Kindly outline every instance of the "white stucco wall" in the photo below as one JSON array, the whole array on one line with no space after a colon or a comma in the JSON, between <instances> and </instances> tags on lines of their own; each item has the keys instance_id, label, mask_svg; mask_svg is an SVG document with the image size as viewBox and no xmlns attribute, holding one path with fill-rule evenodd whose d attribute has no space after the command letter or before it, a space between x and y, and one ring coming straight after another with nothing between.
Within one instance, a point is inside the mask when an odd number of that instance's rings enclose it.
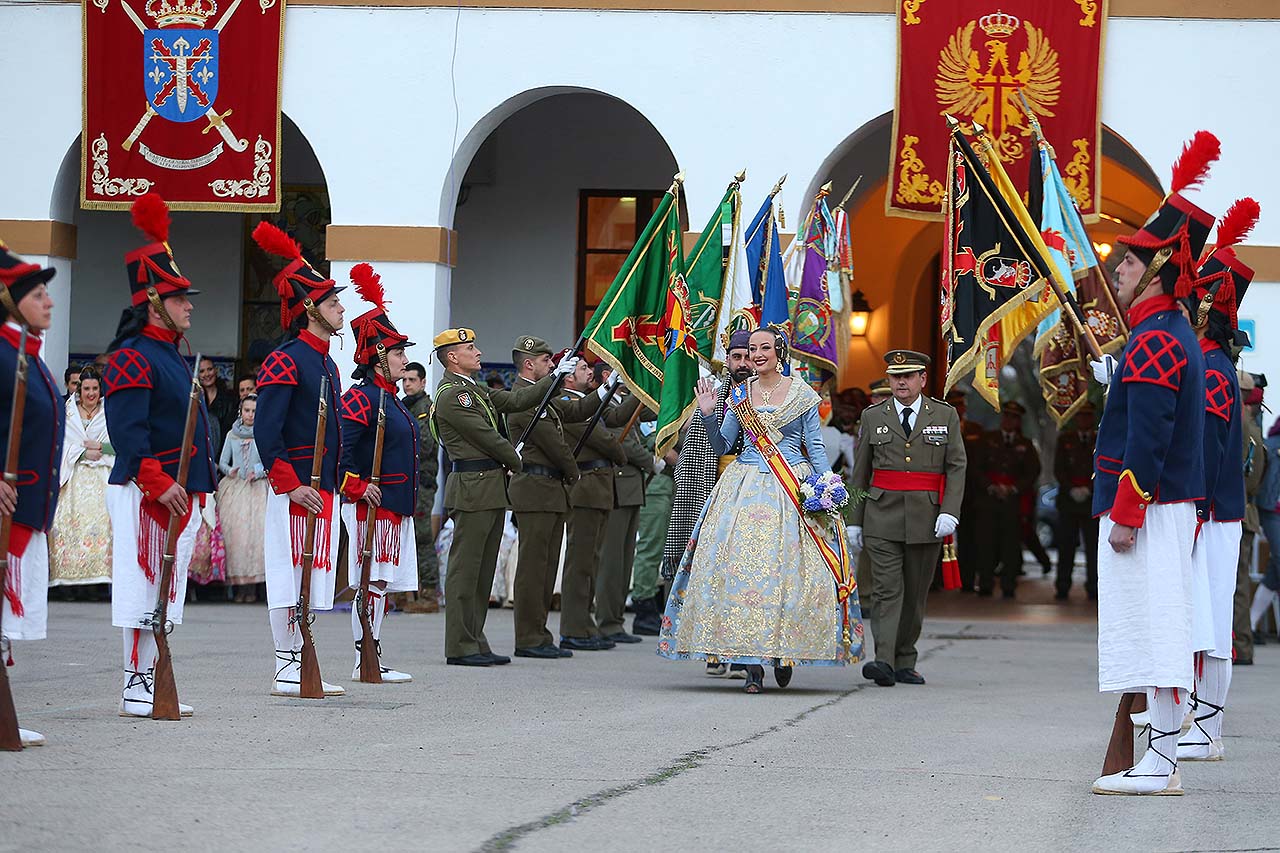
<instances>
[{"instance_id":1,"label":"white stucco wall","mask_svg":"<svg viewBox=\"0 0 1280 853\"><path fill-rule=\"evenodd\" d=\"M686 169L690 221L703 222L733 171L748 168L747 198L759 197L783 171L791 173L783 197L788 211L798 211L832 151L863 123L892 108L895 55L894 24L889 15L645 13L632 12L291 7L287 13L283 106L314 147L325 172L337 224L453 225L452 193L477 147L504 118L545 91L592 90L615 96L641 112ZM1273 90L1280 79L1280 23L1112 19L1107 35L1102 120L1128 140L1163 176L1184 139L1203 126L1221 137L1225 154L1197 201L1218 214L1238 195L1253 194L1265 211L1251 242L1280 246L1280 185L1280 174L1270 167L1280 116ZM75 5L11 2L0 6L0 30L7 38L0 66L8 113L35 121L0 123L0 218L48 219L59 164L80 126L80 8ZM394 288L420 339L448 322L449 293L464 275L428 265L407 265ZM1249 364L1280 376L1280 344L1271 348L1268 325L1280 303L1277 285L1255 284L1246 315L1257 311L1260 347ZM461 233L462 256L491 235ZM519 305L514 285L504 304ZM816 68L829 76L827 85L815 81Z\"/></svg>"}]
</instances>

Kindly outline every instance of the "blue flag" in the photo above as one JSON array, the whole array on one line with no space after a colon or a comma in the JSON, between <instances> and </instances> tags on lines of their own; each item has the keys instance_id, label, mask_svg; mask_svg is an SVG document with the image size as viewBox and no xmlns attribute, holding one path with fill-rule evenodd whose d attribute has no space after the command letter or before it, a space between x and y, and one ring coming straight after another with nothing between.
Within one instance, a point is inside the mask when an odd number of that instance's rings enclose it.
<instances>
[{"instance_id":1,"label":"blue flag","mask_svg":"<svg viewBox=\"0 0 1280 853\"><path fill-rule=\"evenodd\" d=\"M784 273L777 223L774 213L774 200L772 194L765 201L748 228L746 235L746 250L753 300L760 310L761 326L774 324L787 329L790 316L788 294Z\"/></svg>"}]
</instances>

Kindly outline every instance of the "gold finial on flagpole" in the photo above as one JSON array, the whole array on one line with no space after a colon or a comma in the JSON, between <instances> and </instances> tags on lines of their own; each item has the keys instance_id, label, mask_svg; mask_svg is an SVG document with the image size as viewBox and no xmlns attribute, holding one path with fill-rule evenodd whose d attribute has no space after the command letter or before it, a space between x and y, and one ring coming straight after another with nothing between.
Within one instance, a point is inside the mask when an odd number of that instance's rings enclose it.
<instances>
[{"instance_id":1,"label":"gold finial on flagpole","mask_svg":"<svg viewBox=\"0 0 1280 853\"><path fill-rule=\"evenodd\" d=\"M780 177L771 190L769 195L772 197L777 195L781 191L782 187L788 176L789 175L785 174Z\"/></svg>"},{"instance_id":2,"label":"gold finial on flagpole","mask_svg":"<svg viewBox=\"0 0 1280 853\"><path fill-rule=\"evenodd\" d=\"M820 200L829 195L832 189L833 183L829 180L820 187L815 200Z\"/></svg>"},{"instance_id":3,"label":"gold finial on flagpole","mask_svg":"<svg viewBox=\"0 0 1280 853\"><path fill-rule=\"evenodd\" d=\"M738 184L745 182L747 175L747 171L745 168L740 171L734 176L734 182Z\"/></svg>"},{"instance_id":4,"label":"gold finial on flagpole","mask_svg":"<svg viewBox=\"0 0 1280 853\"><path fill-rule=\"evenodd\" d=\"M859 186L863 176L860 174L853 184L841 200L833 210L843 210L845 205Z\"/></svg>"},{"instance_id":5,"label":"gold finial on flagpole","mask_svg":"<svg viewBox=\"0 0 1280 853\"><path fill-rule=\"evenodd\" d=\"M944 113L944 117L948 127L953 132L960 129L960 122L955 117L948 113Z\"/></svg>"},{"instance_id":6,"label":"gold finial on flagpole","mask_svg":"<svg viewBox=\"0 0 1280 853\"><path fill-rule=\"evenodd\" d=\"M674 176L672 184L668 190L668 192L674 194L683 183L685 179L685 171L680 171Z\"/></svg>"}]
</instances>

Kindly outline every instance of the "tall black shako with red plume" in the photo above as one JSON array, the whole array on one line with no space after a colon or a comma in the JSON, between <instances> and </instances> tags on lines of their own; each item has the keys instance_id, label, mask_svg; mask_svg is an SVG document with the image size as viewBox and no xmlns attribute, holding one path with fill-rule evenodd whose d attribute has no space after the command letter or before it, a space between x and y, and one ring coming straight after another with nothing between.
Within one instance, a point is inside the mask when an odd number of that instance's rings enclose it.
<instances>
[{"instance_id":1,"label":"tall black shako with red plume","mask_svg":"<svg viewBox=\"0 0 1280 853\"><path fill-rule=\"evenodd\" d=\"M350 325L356 340L355 362L359 365L380 366L386 371L385 353L394 348L415 345L393 325L387 313L385 293L380 277L369 263L360 263L351 268L350 277L359 295L373 307L352 321Z\"/></svg>"},{"instance_id":2,"label":"tall black shako with red plume","mask_svg":"<svg viewBox=\"0 0 1280 853\"><path fill-rule=\"evenodd\" d=\"M133 306L141 306L155 297L157 301L166 297L180 294L195 295L199 293L179 270L168 241L171 220L168 206L157 192L148 192L133 203L131 209L132 223L152 241L125 256Z\"/></svg>"},{"instance_id":3,"label":"tall black shako with red plume","mask_svg":"<svg viewBox=\"0 0 1280 853\"><path fill-rule=\"evenodd\" d=\"M1219 159L1221 151L1220 141L1211 132L1201 130L1196 133L1173 166L1170 193L1156 212L1137 233L1117 239L1148 266L1142 287L1158 277L1165 291L1183 299L1189 295L1196 275L1196 263L1214 223L1214 217L1191 202L1183 195L1183 191L1199 186L1207 176L1211 164Z\"/></svg>"},{"instance_id":4,"label":"tall black shako with red plume","mask_svg":"<svg viewBox=\"0 0 1280 853\"><path fill-rule=\"evenodd\" d=\"M315 270L304 258L299 244L278 227L264 221L255 226L252 236L259 247L269 254L286 259L288 263L273 279L273 284L281 298L281 327L286 330L307 310L309 304L313 308L333 294L345 289Z\"/></svg>"},{"instance_id":5,"label":"tall black shako with red plume","mask_svg":"<svg viewBox=\"0 0 1280 853\"><path fill-rule=\"evenodd\" d=\"M8 302L0 299L4 304L4 308L12 315L16 315L16 304L39 285L46 283L55 276L56 270L31 263L9 251L8 247L0 239L0 284L4 289L0 296L7 296ZM19 321L18 316L11 316L12 320Z\"/></svg>"},{"instance_id":6,"label":"tall black shako with red plume","mask_svg":"<svg viewBox=\"0 0 1280 853\"><path fill-rule=\"evenodd\" d=\"M1219 222L1214 248L1201 262L1198 278L1194 282L1190 301L1194 303L1192 312L1200 312L1208 305L1207 316L1197 318L1201 323L1210 322L1210 337L1243 346L1248 344L1247 338L1239 333L1238 324L1239 307L1254 275L1254 271L1240 260L1233 247L1244 241L1260 219L1260 206L1254 199L1246 197L1234 202Z\"/></svg>"}]
</instances>

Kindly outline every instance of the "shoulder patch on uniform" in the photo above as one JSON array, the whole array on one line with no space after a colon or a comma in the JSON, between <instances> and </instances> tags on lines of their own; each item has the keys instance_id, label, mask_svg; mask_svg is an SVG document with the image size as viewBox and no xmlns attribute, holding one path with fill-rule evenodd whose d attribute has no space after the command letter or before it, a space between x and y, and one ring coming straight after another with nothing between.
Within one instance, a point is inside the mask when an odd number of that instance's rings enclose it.
<instances>
[{"instance_id":1,"label":"shoulder patch on uniform","mask_svg":"<svg viewBox=\"0 0 1280 853\"><path fill-rule=\"evenodd\" d=\"M1123 371L1123 382L1143 382L1168 388L1177 391L1180 387L1183 370L1189 362L1183 347L1173 335L1161 329L1153 329L1141 333L1132 340Z\"/></svg>"},{"instance_id":2,"label":"shoulder patch on uniform","mask_svg":"<svg viewBox=\"0 0 1280 853\"><path fill-rule=\"evenodd\" d=\"M274 385L298 385L297 365L290 355L280 350L275 350L269 354L267 358L260 367L256 383L258 387Z\"/></svg>"},{"instance_id":3,"label":"shoulder patch on uniform","mask_svg":"<svg viewBox=\"0 0 1280 853\"><path fill-rule=\"evenodd\" d=\"M457 401L462 407L471 407L473 402L472 396L471 392L466 391L458 392Z\"/></svg>"},{"instance_id":4,"label":"shoulder patch on uniform","mask_svg":"<svg viewBox=\"0 0 1280 853\"><path fill-rule=\"evenodd\" d=\"M932 402L949 409L954 408L951 404L948 403L944 400L937 398L929 397L928 399Z\"/></svg>"},{"instance_id":5,"label":"shoulder patch on uniform","mask_svg":"<svg viewBox=\"0 0 1280 853\"><path fill-rule=\"evenodd\" d=\"M372 406L367 394L359 388L354 387L349 389L341 398L342 414L343 418L365 426L369 425Z\"/></svg>"},{"instance_id":6,"label":"shoulder patch on uniform","mask_svg":"<svg viewBox=\"0 0 1280 853\"><path fill-rule=\"evenodd\" d=\"M1211 369L1206 372L1206 412L1229 422L1234 401L1234 394L1230 381L1226 375L1219 371Z\"/></svg>"},{"instance_id":7,"label":"shoulder patch on uniform","mask_svg":"<svg viewBox=\"0 0 1280 853\"><path fill-rule=\"evenodd\" d=\"M118 350L112 353L103 374L103 380L108 395L120 390L135 388L149 389L153 387L150 364L140 351L130 348Z\"/></svg>"}]
</instances>

